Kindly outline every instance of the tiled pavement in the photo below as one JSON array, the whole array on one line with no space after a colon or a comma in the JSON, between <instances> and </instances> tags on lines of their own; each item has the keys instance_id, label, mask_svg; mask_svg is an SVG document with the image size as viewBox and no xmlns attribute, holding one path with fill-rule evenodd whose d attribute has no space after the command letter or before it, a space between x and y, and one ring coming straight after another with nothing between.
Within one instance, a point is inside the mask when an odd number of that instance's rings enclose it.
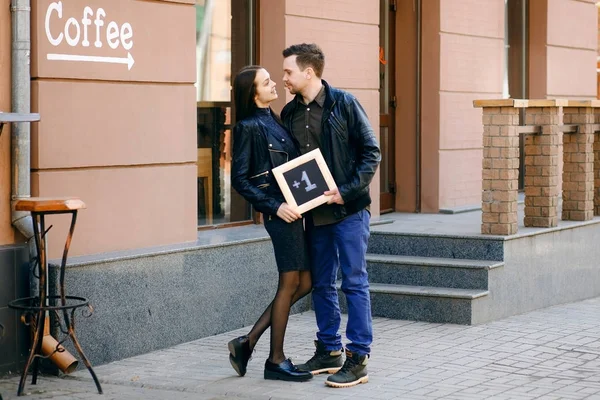
<instances>
[{"instance_id":1,"label":"tiled pavement","mask_svg":"<svg viewBox=\"0 0 600 400\"><path fill-rule=\"evenodd\" d=\"M26 389L28 399L317 399L446 399L460 400L481 399L600 399L600 298L558 306L477 326L466 326L394 320L374 318L375 341L369 366L369 384L345 389L335 389L324 386L325 376L318 376L309 382L291 383L264 380L262 376L263 363L268 354L268 331L258 345L245 378L238 378L229 364L226 344L229 339L246 332L246 328L97 367L96 371L102 382L105 394L98 395L87 371L82 370L66 378L42 377L36 386L32 386L29 379ZM299 362L311 356L315 325L312 312L291 316L286 339L286 354ZM16 398L18 377L0 378L0 392L6 400Z\"/></svg>"}]
</instances>

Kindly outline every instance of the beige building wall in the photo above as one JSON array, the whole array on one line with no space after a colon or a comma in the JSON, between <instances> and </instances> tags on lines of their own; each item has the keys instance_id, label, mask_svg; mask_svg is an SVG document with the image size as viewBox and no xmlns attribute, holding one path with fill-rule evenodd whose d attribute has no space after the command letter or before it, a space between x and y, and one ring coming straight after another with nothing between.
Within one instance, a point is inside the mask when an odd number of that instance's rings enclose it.
<instances>
[{"instance_id":1,"label":"beige building wall","mask_svg":"<svg viewBox=\"0 0 600 400\"><path fill-rule=\"evenodd\" d=\"M529 72L529 98L540 98L595 99L597 94L597 39L598 26L597 11L594 0L541 0L539 1L530 1ZM559 151L559 176L562 176L563 153L561 144ZM562 190L562 181L559 181L559 190Z\"/></svg>"},{"instance_id":2,"label":"beige building wall","mask_svg":"<svg viewBox=\"0 0 600 400\"><path fill-rule=\"evenodd\" d=\"M531 25L533 30L530 39L530 48L532 52L530 59L530 97L543 98L563 98L592 99L596 98L596 83L597 31L598 27L597 12L594 0L542 0L530 2Z\"/></svg>"},{"instance_id":3,"label":"beige building wall","mask_svg":"<svg viewBox=\"0 0 600 400\"><path fill-rule=\"evenodd\" d=\"M422 211L435 212L442 208L450 208L479 203L481 190L481 121L479 111L472 107L472 99L501 98L504 68L504 0L437 0L423 2L423 40L422 163ZM593 0L530 0L529 98L567 98L590 99L596 97L596 80L597 16Z\"/></svg>"},{"instance_id":4,"label":"beige building wall","mask_svg":"<svg viewBox=\"0 0 600 400\"><path fill-rule=\"evenodd\" d=\"M38 0L32 4L32 110L40 113L42 121L32 127L32 194L42 196L79 196L89 207L80 212L72 246L72 255L90 254L196 240L196 164L195 53L195 0L163 1L113 0L90 0L86 2L62 2L62 18L57 10L48 11L52 0ZM50 235L50 257L57 257L64 242L68 216L54 216L49 223L55 224ZM84 22L85 6L92 8ZM104 23L95 24L99 17Z\"/></svg>"},{"instance_id":5,"label":"beige building wall","mask_svg":"<svg viewBox=\"0 0 600 400\"><path fill-rule=\"evenodd\" d=\"M11 212L10 207L11 185L11 137L10 124L6 124L0 136L0 245L10 244L14 243L14 232L11 225ZM8 0L0 0L0 17L0 112L11 112L11 14Z\"/></svg>"},{"instance_id":6,"label":"beige building wall","mask_svg":"<svg viewBox=\"0 0 600 400\"><path fill-rule=\"evenodd\" d=\"M481 170L482 146L480 110L473 109L472 99L501 98L502 92L504 57L504 0L433 0L423 2L423 61L422 134L422 212L436 212L441 208L449 208L478 203L481 199Z\"/></svg>"},{"instance_id":7,"label":"beige building wall","mask_svg":"<svg viewBox=\"0 0 600 400\"><path fill-rule=\"evenodd\" d=\"M379 2L355 0L287 0L278 2L260 1L260 47L259 62L266 67L277 84L280 97L274 107L278 111L292 98L285 90L282 83L282 50L289 45L305 42L318 44L325 52L326 62L323 78L333 86L353 93L365 109L378 138L379 136L379 83L378 79L379 7ZM378 173L371 185L372 206L371 211L373 216L379 215L379 178Z\"/></svg>"}]
</instances>

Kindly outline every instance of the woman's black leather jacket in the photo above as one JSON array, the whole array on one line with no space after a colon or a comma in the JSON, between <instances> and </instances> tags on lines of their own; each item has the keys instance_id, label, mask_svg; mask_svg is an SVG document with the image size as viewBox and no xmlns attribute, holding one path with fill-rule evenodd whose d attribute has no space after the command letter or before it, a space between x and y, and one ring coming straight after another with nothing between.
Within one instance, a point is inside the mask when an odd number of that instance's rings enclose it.
<instances>
[{"instance_id":1,"label":"woman's black leather jacket","mask_svg":"<svg viewBox=\"0 0 600 400\"><path fill-rule=\"evenodd\" d=\"M231 176L233 188L248 201L258 211L270 215L276 215L278 209L285 199L278 185L271 172L272 168L279 166L299 155L297 141L290 135L286 133L287 141L270 130L258 115L254 115L236 123L233 132L233 159Z\"/></svg>"}]
</instances>

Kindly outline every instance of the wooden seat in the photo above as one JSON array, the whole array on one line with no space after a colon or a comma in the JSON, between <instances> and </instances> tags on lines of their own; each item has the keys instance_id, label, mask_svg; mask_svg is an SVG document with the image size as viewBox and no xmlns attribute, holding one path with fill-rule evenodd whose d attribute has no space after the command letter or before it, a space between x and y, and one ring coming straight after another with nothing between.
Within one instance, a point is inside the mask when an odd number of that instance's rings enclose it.
<instances>
[{"instance_id":1,"label":"wooden seat","mask_svg":"<svg viewBox=\"0 0 600 400\"><path fill-rule=\"evenodd\" d=\"M18 199L15 204L15 209L18 211L43 212L59 212L63 211L65 212L87 208L84 202L78 198L70 197L60 197L56 198L46 197L32 197L30 198L26 198Z\"/></svg>"}]
</instances>

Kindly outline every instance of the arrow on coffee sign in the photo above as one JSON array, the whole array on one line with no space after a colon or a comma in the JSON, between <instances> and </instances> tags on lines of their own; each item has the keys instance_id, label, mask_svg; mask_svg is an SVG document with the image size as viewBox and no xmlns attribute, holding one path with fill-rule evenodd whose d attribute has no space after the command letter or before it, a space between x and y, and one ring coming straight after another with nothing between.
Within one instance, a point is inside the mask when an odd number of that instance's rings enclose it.
<instances>
[{"instance_id":1,"label":"arrow on coffee sign","mask_svg":"<svg viewBox=\"0 0 600 400\"><path fill-rule=\"evenodd\" d=\"M135 62L131 54L128 51L127 57L117 57L95 56L78 55L60 54L47 54L47 60L68 61L93 62L105 63L120 64L125 64L128 66L128 70L130 70Z\"/></svg>"}]
</instances>

